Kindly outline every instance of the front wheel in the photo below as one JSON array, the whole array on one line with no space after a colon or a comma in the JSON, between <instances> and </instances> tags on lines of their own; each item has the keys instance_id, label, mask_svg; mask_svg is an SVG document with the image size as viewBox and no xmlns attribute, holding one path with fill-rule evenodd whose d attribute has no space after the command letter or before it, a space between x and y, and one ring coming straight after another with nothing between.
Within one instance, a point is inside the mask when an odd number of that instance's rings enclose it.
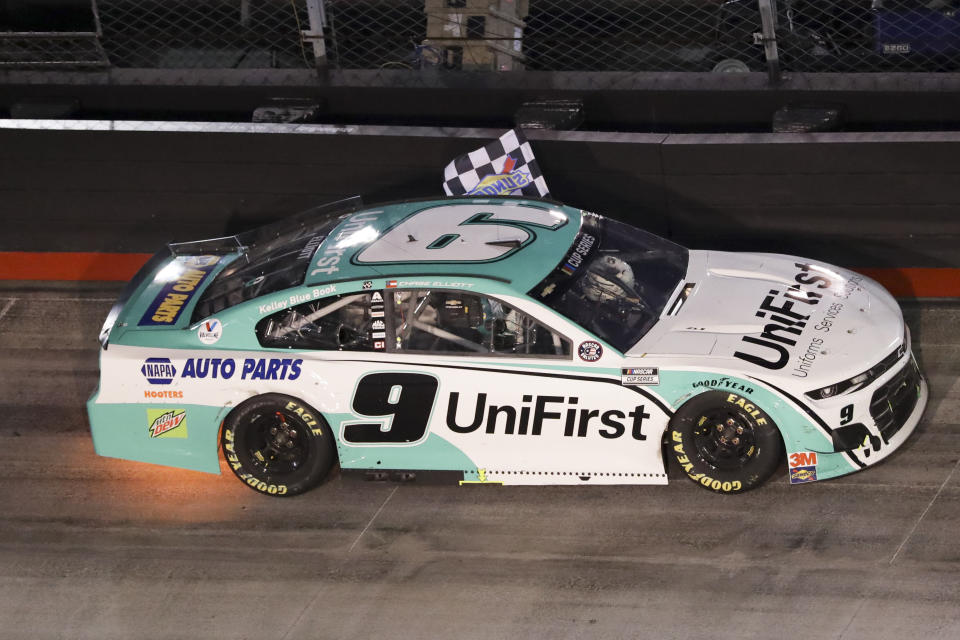
<instances>
[{"instance_id":1,"label":"front wheel","mask_svg":"<svg viewBox=\"0 0 960 640\"><path fill-rule=\"evenodd\" d=\"M244 402L230 414L224 424L221 446L227 462L237 477L254 490L270 495L289 496L300 494L316 485L327 475L335 459L333 436L327 424L320 414L296 398L279 394L266 394Z\"/></svg>"},{"instance_id":2,"label":"front wheel","mask_svg":"<svg viewBox=\"0 0 960 640\"><path fill-rule=\"evenodd\" d=\"M671 420L669 446L676 460L691 479L706 488L721 493L739 493L759 486L775 471L781 458L783 443L778 428L767 413L749 399L728 392L708 391L695 397L682 406Z\"/></svg>"}]
</instances>

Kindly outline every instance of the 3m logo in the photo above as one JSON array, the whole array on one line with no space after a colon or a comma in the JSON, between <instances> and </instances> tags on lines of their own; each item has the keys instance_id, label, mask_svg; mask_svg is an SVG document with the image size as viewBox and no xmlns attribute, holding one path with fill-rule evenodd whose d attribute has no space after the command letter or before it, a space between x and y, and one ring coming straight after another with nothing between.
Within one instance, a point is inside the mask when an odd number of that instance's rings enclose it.
<instances>
[{"instance_id":1,"label":"3m logo","mask_svg":"<svg viewBox=\"0 0 960 640\"><path fill-rule=\"evenodd\" d=\"M803 467L816 466L817 462L817 452L798 452L790 454L789 459L791 469L799 467Z\"/></svg>"},{"instance_id":2,"label":"3m logo","mask_svg":"<svg viewBox=\"0 0 960 640\"><path fill-rule=\"evenodd\" d=\"M151 438L167 437L170 438L187 438L187 431L185 417L185 410L181 409L147 409L148 428Z\"/></svg>"}]
</instances>

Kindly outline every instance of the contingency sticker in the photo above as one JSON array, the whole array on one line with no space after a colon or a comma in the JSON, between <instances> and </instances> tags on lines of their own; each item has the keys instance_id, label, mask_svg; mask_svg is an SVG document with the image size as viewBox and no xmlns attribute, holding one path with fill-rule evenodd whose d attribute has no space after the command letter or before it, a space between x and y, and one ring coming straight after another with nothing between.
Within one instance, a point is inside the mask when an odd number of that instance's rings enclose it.
<instances>
[{"instance_id":1,"label":"contingency sticker","mask_svg":"<svg viewBox=\"0 0 960 640\"><path fill-rule=\"evenodd\" d=\"M658 367L640 367L636 368L621 368L621 381L622 385L658 385L660 384Z\"/></svg>"},{"instance_id":2,"label":"contingency sticker","mask_svg":"<svg viewBox=\"0 0 960 640\"><path fill-rule=\"evenodd\" d=\"M810 482L817 481L817 452L796 452L789 455L789 479L791 484Z\"/></svg>"},{"instance_id":3,"label":"contingency sticker","mask_svg":"<svg viewBox=\"0 0 960 640\"><path fill-rule=\"evenodd\" d=\"M147 409L148 430L151 438L187 438L186 414L184 409Z\"/></svg>"}]
</instances>

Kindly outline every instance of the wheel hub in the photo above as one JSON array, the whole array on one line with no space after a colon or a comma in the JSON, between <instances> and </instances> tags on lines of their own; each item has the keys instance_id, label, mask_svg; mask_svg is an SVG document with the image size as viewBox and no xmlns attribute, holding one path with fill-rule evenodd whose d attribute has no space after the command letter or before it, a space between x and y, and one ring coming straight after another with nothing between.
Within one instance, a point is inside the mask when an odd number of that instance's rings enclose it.
<instances>
[{"instance_id":1,"label":"wheel hub","mask_svg":"<svg viewBox=\"0 0 960 640\"><path fill-rule=\"evenodd\" d=\"M265 415L260 418L261 425L260 438L256 438L251 444L251 458L262 471L268 471L273 475L289 473L294 471L301 467L305 460L307 455L306 443L299 425L289 420L283 413L278 411L271 415Z\"/></svg>"},{"instance_id":2,"label":"wheel hub","mask_svg":"<svg viewBox=\"0 0 960 640\"><path fill-rule=\"evenodd\" d=\"M743 417L728 411L718 411L702 417L699 423L701 427L695 431L695 445L702 458L717 469L738 470L756 452L755 437L751 424Z\"/></svg>"}]
</instances>

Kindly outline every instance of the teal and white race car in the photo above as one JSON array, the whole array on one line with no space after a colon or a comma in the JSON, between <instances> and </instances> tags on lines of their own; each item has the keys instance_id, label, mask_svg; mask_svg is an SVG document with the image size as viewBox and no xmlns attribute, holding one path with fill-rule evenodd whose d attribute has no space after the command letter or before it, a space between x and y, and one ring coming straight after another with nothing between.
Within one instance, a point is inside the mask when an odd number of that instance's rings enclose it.
<instances>
[{"instance_id":1,"label":"teal and white race car","mask_svg":"<svg viewBox=\"0 0 960 640\"><path fill-rule=\"evenodd\" d=\"M462 483L543 484L666 484L669 458L700 486L730 494L757 487L777 469L785 449L791 484L833 478L873 465L897 449L916 427L927 401L927 387L911 354L910 336L896 302L878 283L841 268L783 255L695 251L599 215L545 201L504 198L450 198L363 208L356 200L337 211L311 211L241 236L171 245L148 262L124 291L102 328L100 384L87 406L98 454L217 473L224 461L243 482L266 495L293 496L321 482L334 465L387 478L440 472Z\"/></svg>"}]
</instances>

